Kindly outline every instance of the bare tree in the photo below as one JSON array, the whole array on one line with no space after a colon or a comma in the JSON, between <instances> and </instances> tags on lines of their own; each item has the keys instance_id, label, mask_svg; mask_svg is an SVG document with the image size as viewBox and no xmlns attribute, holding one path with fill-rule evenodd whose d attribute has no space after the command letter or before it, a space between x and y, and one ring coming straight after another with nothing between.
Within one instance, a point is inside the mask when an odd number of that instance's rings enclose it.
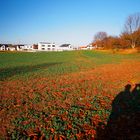
<instances>
[{"instance_id":1,"label":"bare tree","mask_svg":"<svg viewBox=\"0 0 140 140\"><path fill-rule=\"evenodd\" d=\"M97 32L94 37L94 41L101 41L106 38L107 38L107 33L105 32Z\"/></svg>"},{"instance_id":2,"label":"bare tree","mask_svg":"<svg viewBox=\"0 0 140 140\"><path fill-rule=\"evenodd\" d=\"M104 48L106 40L105 42L105 40L107 37L107 33L105 32L97 32L94 37L93 41L94 45L95 43L97 47L99 47Z\"/></svg>"},{"instance_id":3,"label":"bare tree","mask_svg":"<svg viewBox=\"0 0 140 140\"><path fill-rule=\"evenodd\" d=\"M124 35L126 39L129 40L130 40L131 46L133 48L135 48L137 40L139 37L138 33L137 35L138 31L139 29L140 31L140 13L138 13L128 16L128 19L127 17L124 27L123 37Z\"/></svg>"}]
</instances>

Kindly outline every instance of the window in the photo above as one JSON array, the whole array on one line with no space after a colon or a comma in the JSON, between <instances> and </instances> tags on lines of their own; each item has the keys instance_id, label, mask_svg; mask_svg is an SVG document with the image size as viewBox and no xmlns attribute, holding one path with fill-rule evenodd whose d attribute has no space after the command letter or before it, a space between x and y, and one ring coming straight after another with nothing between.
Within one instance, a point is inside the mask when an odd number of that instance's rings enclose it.
<instances>
[{"instance_id":1,"label":"window","mask_svg":"<svg viewBox=\"0 0 140 140\"><path fill-rule=\"evenodd\" d=\"M48 45L48 47L51 47L51 45Z\"/></svg>"},{"instance_id":2,"label":"window","mask_svg":"<svg viewBox=\"0 0 140 140\"><path fill-rule=\"evenodd\" d=\"M55 47L55 45L52 45L52 47Z\"/></svg>"},{"instance_id":3,"label":"window","mask_svg":"<svg viewBox=\"0 0 140 140\"><path fill-rule=\"evenodd\" d=\"M45 47L45 45L42 45L42 47Z\"/></svg>"},{"instance_id":4,"label":"window","mask_svg":"<svg viewBox=\"0 0 140 140\"><path fill-rule=\"evenodd\" d=\"M42 48L42 50L45 50L45 48Z\"/></svg>"},{"instance_id":5,"label":"window","mask_svg":"<svg viewBox=\"0 0 140 140\"><path fill-rule=\"evenodd\" d=\"M50 48L47 49L50 50Z\"/></svg>"}]
</instances>

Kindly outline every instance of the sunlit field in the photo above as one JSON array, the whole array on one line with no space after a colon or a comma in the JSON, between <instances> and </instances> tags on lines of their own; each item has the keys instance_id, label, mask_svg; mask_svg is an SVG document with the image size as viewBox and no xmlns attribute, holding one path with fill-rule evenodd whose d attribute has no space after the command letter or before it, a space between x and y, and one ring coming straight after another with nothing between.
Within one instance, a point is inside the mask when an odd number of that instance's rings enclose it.
<instances>
[{"instance_id":1,"label":"sunlit field","mask_svg":"<svg viewBox=\"0 0 140 140\"><path fill-rule=\"evenodd\" d=\"M138 135L140 131L136 129L140 126L140 57L140 53L126 54L121 54L108 52L92 51L69 51L65 52L47 52L49 53L41 52L36 53L18 52L1 52L0 55L0 128L0 139L27 139L68 140L84 140L105 139L105 137L115 140L115 136L120 139L125 138L136 139L140 139Z\"/></svg>"}]
</instances>

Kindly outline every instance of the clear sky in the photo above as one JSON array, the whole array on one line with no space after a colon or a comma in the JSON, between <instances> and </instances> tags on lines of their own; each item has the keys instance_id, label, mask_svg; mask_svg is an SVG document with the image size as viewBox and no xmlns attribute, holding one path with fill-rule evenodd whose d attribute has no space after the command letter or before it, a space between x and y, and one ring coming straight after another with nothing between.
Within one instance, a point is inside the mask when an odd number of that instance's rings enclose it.
<instances>
[{"instance_id":1,"label":"clear sky","mask_svg":"<svg viewBox=\"0 0 140 140\"><path fill-rule=\"evenodd\" d=\"M140 0L0 0L0 43L36 43L39 41L55 42L59 44L64 43L70 43L74 45L84 45L90 43L93 39L94 34L99 31L104 31L111 35L119 35L123 28L123 26L127 16L134 13L140 12Z\"/></svg>"}]
</instances>

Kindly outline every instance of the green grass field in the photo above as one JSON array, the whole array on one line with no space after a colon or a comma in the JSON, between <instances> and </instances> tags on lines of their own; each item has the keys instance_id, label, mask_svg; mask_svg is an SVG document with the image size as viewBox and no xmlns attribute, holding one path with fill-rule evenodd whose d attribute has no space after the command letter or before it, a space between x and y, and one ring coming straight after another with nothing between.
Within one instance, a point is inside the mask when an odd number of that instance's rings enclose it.
<instances>
[{"instance_id":1,"label":"green grass field","mask_svg":"<svg viewBox=\"0 0 140 140\"><path fill-rule=\"evenodd\" d=\"M129 55L116 54L106 53L94 51L75 51L71 52L48 52L30 53L26 52L16 53L0 53L0 79L3 80L9 78L19 78L20 76L25 77L27 77L35 75L41 75L45 76L54 75L58 75L63 74L91 69L104 64L118 63L125 60L140 60L140 54L127 54Z\"/></svg>"}]
</instances>

